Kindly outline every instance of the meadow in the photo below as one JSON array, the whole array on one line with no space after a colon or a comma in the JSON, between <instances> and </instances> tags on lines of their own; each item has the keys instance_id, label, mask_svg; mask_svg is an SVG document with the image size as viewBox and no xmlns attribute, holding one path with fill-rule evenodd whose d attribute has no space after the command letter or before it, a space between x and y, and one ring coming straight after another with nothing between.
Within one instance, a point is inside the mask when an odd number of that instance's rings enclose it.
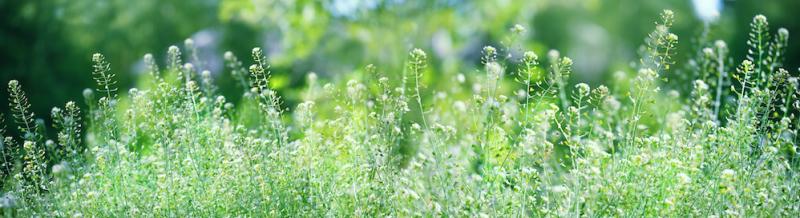
<instances>
[{"instance_id":1,"label":"meadow","mask_svg":"<svg viewBox=\"0 0 800 218\"><path fill-rule=\"evenodd\" d=\"M224 53L224 73L233 77L242 99L235 102L223 95L192 40L167 48L165 62L148 53L142 57L145 71L134 87L123 91L116 78L119 71L100 53L92 55L94 86L83 91L83 98L53 108L50 114L33 114L26 91L39 87L25 87L15 80L8 81L10 117L2 131L2 190L0 213L6 217L628 217L793 217L800 213L800 162L797 151L800 105L798 69L784 69L789 30L770 26L765 15L752 17L747 44L731 45L721 40L707 42L685 62L675 60L678 45L698 36L679 36L671 31L676 14L669 9L649 18L655 23L628 69L614 73L609 85L570 84L574 61L555 49L538 54L514 40L529 29L521 24L506 28L507 41L480 48L480 66L471 73L444 74L429 67L432 57L423 49L409 49L401 68L366 65L335 79L308 72L301 93L284 97L274 87L273 75L282 73L272 70L263 48L253 48L249 54ZM746 47L748 54L740 59L729 54L732 47ZM678 69L688 69L687 81L669 79ZM20 131L19 137L7 134L7 130Z\"/></svg>"}]
</instances>

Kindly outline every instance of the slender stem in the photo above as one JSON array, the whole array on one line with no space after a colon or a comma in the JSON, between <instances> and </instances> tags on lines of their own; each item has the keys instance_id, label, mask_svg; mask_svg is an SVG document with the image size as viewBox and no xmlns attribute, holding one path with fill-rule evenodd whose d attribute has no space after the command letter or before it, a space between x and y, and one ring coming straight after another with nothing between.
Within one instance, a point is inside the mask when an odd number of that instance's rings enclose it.
<instances>
[{"instance_id":1,"label":"slender stem","mask_svg":"<svg viewBox=\"0 0 800 218\"><path fill-rule=\"evenodd\" d=\"M721 100L722 95L723 79L727 76L725 71L724 64L723 50L718 48L717 55L717 71L718 75L716 87L716 94L714 106L714 111L713 118L715 122L719 124L719 111L722 103Z\"/></svg>"}]
</instances>

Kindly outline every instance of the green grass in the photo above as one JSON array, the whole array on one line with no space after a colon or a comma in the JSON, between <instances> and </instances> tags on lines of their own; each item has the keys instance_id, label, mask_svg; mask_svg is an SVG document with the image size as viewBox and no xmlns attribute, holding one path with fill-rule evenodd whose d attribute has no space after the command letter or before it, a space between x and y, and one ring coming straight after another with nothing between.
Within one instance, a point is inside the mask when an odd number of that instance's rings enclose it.
<instances>
[{"instance_id":1,"label":"green grass","mask_svg":"<svg viewBox=\"0 0 800 218\"><path fill-rule=\"evenodd\" d=\"M309 73L304 92L294 100L302 103L289 108L271 86L269 66L260 48L254 48L249 68L232 53L225 53L229 73L246 89L236 106L218 94L212 76L193 65L197 58L189 58L185 65L179 47L169 47L166 68L159 68L151 55L144 56L147 72L137 87L119 95L113 72L101 54L94 55L96 88L84 91L88 110L82 114L73 101L51 112L58 138L47 141L43 122L35 120L23 90L15 80L8 83L14 124L24 137L3 140L2 214L6 216L107 217L282 217L286 216L315 217L418 217L620 216L627 217L790 217L800 213L797 143L798 83L781 65L789 33L784 28L772 35L763 16L754 17L746 60L733 63L724 41L711 42L694 57L693 83L673 84L692 90L687 93L661 89L671 82L662 79L683 64L672 61L679 38L669 30L674 14L665 10L654 31L646 38L639 63L629 72L618 72L619 83L611 87L568 84L573 61L553 50L542 58L532 52L510 52L516 48L484 47L481 74L438 76L434 82L426 53L418 48L410 51L405 69L382 69L371 65L344 76L346 82L331 82ZM525 28L515 25L510 34L520 34ZM192 43L187 41L189 57L194 57Z\"/></svg>"}]
</instances>

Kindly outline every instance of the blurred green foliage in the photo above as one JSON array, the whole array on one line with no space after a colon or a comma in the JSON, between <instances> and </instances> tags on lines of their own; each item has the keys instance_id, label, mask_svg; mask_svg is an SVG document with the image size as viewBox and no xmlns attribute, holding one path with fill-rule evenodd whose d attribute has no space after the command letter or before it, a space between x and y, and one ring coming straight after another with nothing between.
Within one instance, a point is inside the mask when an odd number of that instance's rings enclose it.
<instances>
[{"instance_id":1,"label":"blurred green foliage","mask_svg":"<svg viewBox=\"0 0 800 218\"><path fill-rule=\"evenodd\" d=\"M530 49L542 55L552 48L575 60L575 74L571 82L606 83L611 85L612 74L620 69L630 71L631 63L638 61L636 51L652 27L653 15L664 9L674 9L677 18L673 31L682 37L676 61L684 62L703 46L717 39L726 40L734 49L731 54L738 59L744 56L748 23L755 14L763 13L769 17L772 31L779 27L785 27L792 33L799 32L800 24L791 10L800 7L800 1L776 0L724 1L719 20L709 24L697 18L691 0L651 1L627 0L535 0L474 1L458 0L424 1L389 0L280 0L160 0L127 1L123 0L0 0L0 80L18 79L30 95L34 112L40 116L48 114L50 107L80 98L81 89L92 87L90 61L92 52L101 52L105 54L122 87L132 87L142 70L141 56L151 52L161 63L165 58L165 48L171 45L182 45L185 38L193 38L199 49L200 60L219 60L194 65L212 71L226 96L235 100L241 96L241 90L222 66L222 53L229 50L244 58L253 46L263 46L272 66L274 84L288 104L294 104L299 94L294 88L304 84L304 75L312 70L328 81L347 80L343 76L371 63L390 76L398 77L406 57L407 51L416 47L422 48L435 57L427 81L446 81L459 73L472 74L480 60L480 48L485 45L522 50ZM787 69L797 69L800 49L791 43L787 57ZM509 39L509 28L518 23L528 29L521 39ZM687 69L669 76L679 81L691 77L692 72ZM0 100L6 106L7 92L3 91Z\"/></svg>"}]
</instances>

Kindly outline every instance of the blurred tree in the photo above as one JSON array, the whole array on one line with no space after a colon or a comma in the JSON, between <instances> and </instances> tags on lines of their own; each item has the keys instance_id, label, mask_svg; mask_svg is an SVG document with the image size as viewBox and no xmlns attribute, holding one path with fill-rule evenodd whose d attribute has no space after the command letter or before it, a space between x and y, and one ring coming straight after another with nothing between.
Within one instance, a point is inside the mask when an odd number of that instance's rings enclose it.
<instances>
[{"instance_id":1,"label":"blurred tree","mask_svg":"<svg viewBox=\"0 0 800 218\"><path fill-rule=\"evenodd\" d=\"M187 37L211 36L212 42L205 52L217 55L230 49L248 64L250 47L259 46L264 47L274 71L274 84L292 105L296 93L293 89L301 86L306 72L313 71L327 79L344 79L341 75L360 69L367 64L377 64L378 70L397 78L410 48L421 48L431 53L431 72L424 79L435 88L449 84L432 82L458 73L473 74L480 60L480 48L486 44L505 49L511 42L508 28L521 23L527 30L516 42L516 49L534 51L542 56L550 49L556 49L575 60L576 75L570 79L596 84L609 78L611 72L629 69L637 60L636 50L652 27L656 14L663 9L674 9L677 18L673 31L681 37L676 62L684 61L706 43L718 39L727 40L733 49L732 55L739 59L743 57L749 22L755 14L763 13L769 17L771 31L784 26L792 33L800 31L800 24L789 9L800 7L800 1L776 0L754 1L689 0L648 1L630 0L518 0L496 1L445 0L431 1L381 0L199 0L145 0L137 1L115 0L0 0L0 80L18 79L31 96L34 112L44 118L51 106L78 99L83 88L92 87L90 58L93 52L103 52L121 80L122 91L132 86L143 53L153 53L157 60L163 60L166 47L180 44ZM227 73L221 73L215 68L215 73L225 95L235 100L241 95ZM797 44L790 44L787 67L796 74L800 52ZM712 22L707 16L714 14L695 10L698 2L712 5L708 8L721 8L720 17ZM691 71L669 75L677 79L691 79ZM5 105L7 92L0 92L1 102ZM694 38L705 31L707 24L709 28L705 38Z\"/></svg>"},{"instance_id":2,"label":"blurred tree","mask_svg":"<svg viewBox=\"0 0 800 218\"><path fill-rule=\"evenodd\" d=\"M62 24L60 6L51 1L40 0L24 1L13 1L1 0L0 5L0 46L0 77L3 87L0 96L0 104L4 115L10 116L8 104L8 94L5 82L16 78L28 94L33 106L32 110L41 118L47 118L51 107L57 104L62 104L69 99L80 99L80 89L90 86L92 77L88 76L90 64L90 54L83 53L84 48L79 47L64 38L71 30ZM16 128L10 127L11 133Z\"/></svg>"},{"instance_id":3,"label":"blurred tree","mask_svg":"<svg viewBox=\"0 0 800 218\"><path fill-rule=\"evenodd\" d=\"M91 55L96 52L105 53L112 66L112 71L119 75L121 87L131 87L135 71L134 66L145 53L151 52L157 57L164 57L163 52L169 45L181 43L185 38L202 29L215 25L218 20L214 15L217 10L217 1L211 0L186 2L179 0L149 1L136 1L114 0L105 1L83 0L32 0L28 1L0 0L0 51L0 80L7 81L14 79L20 80L23 87L29 93L34 112L41 118L48 118L50 108L70 100L81 100L81 89L95 87L90 77L91 67ZM7 91L0 95L2 105L7 105ZM8 108L4 106L2 110L8 116Z\"/></svg>"}]
</instances>

